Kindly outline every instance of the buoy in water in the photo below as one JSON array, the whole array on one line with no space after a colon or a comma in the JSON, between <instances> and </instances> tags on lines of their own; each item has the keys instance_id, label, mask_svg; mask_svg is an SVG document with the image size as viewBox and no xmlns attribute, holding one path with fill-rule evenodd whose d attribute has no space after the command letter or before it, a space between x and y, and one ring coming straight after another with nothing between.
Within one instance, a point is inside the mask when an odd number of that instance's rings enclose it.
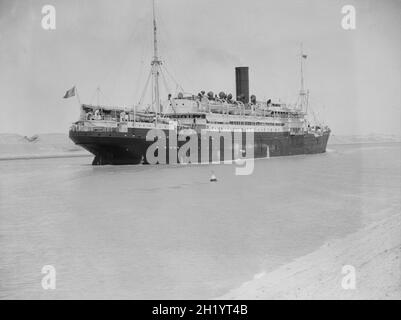
<instances>
[{"instance_id":1,"label":"buoy in water","mask_svg":"<svg viewBox=\"0 0 401 320\"><path fill-rule=\"evenodd\" d=\"M217 182L217 179L215 175L214 174L213 172L212 175L210 179L210 182Z\"/></svg>"}]
</instances>

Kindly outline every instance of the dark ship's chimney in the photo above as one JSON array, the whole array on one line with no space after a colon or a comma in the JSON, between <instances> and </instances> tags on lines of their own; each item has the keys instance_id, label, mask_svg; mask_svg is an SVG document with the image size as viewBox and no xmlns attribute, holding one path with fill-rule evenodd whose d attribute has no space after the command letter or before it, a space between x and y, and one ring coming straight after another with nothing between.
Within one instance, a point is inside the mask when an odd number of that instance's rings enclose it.
<instances>
[{"instance_id":1,"label":"dark ship's chimney","mask_svg":"<svg viewBox=\"0 0 401 320\"><path fill-rule=\"evenodd\" d=\"M242 101L244 103L249 103L249 67L238 67L234 70L236 70L236 93L237 99L238 101Z\"/></svg>"}]
</instances>

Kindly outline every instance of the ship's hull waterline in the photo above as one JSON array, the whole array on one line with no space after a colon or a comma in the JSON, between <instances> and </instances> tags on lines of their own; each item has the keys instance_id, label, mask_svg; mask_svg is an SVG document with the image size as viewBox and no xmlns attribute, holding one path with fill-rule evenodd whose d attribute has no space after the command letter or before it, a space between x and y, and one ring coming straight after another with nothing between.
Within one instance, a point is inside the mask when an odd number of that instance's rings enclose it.
<instances>
[{"instance_id":1,"label":"ship's hull waterline","mask_svg":"<svg viewBox=\"0 0 401 320\"><path fill-rule=\"evenodd\" d=\"M146 164L150 162L146 156L147 150L155 142L145 140L149 129L133 128L126 133L108 132L94 132L70 131L70 137L74 142L87 150L94 155L93 165L121 165ZM325 132L321 135L316 135L312 133L307 133L300 135L291 135L286 132L281 133L275 132L254 132L254 139L253 158L260 158L309 154L325 153L330 132ZM208 163L222 162L235 159L234 150L234 145L228 146L224 143L224 139L221 140L219 150L213 151L214 146L209 139L209 155L202 154L202 145L201 136L198 134L198 149L197 156L198 160L194 163ZM183 159L178 159L178 151L187 141L178 141L175 148L169 145L168 137L166 140L166 159L162 163L170 164L171 160L170 152L175 152L177 156L175 163L180 163ZM242 142L243 157L248 158L246 154L246 136L244 132ZM168 130L164 130L166 137L170 136ZM234 133L232 133L233 140L234 142Z\"/></svg>"}]
</instances>

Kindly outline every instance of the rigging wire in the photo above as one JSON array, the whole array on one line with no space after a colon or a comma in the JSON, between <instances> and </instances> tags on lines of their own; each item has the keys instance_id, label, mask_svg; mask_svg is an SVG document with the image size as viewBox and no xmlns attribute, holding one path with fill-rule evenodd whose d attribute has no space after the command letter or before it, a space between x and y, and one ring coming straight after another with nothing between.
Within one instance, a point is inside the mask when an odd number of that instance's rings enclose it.
<instances>
[{"instance_id":1,"label":"rigging wire","mask_svg":"<svg viewBox=\"0 0 401 320\"><path fill-rule=\"evenodd\" d=\"M167 74L175 84L176 85L178 89L180 89L184 92L185 92L184 88L177 82L173 76L165 66L164 64L163 66L161 67L165 69L163 70L165 70Z\"/></svg>"},{"instance_id":2,"label":"rigging wire","mask_svg":"<svg viewBox=\"0 0 401 320\"><path fill-rule=\"evenodd\" d=\"M162 79L165 86L168 94L171 94L172 93L169 87L163 71L161 70ZM169 103L169 107L170 105L172 109L175 114L176 114L176 111L173 104L170 99ZM165 112L166 114L166 111Z\"/></svg>"},{"instance_id":3,"label":"rigging wire","mask_svg":"<svg viewBox=\"0 0 401 320\"><path fill-rule=\"evenodd\" d=\"M149 75L145 84L145 86L142 93L141 97L138 103L139 106L142 106L143 101L145 97L147 90L149 86L149 84L152 74L151 70L149 73Z\"/></svg>"},{"instance_id":4,"label":"rigging wire","mask_svg":"<svg viewBox=\"0 0 401 320\"><path fill-rule=\"evenodd\" d=\"M93 93L89 101L90 101L90 104L93 105L94 103L93 102L96 94L98 90L97 88Z\"/></svg>"},{"instance_id":5,"label":"rigging wire","mask_svg":"<svg viewBox=\"0 0 401 320\"><path fill-rule=\"evenodd\" d=\"M167 92L167 94L171 94L172 93L168 84L165 77L164 73L162 69L160 69L160 73L162 76L163 83Z\"/></svg>"},{"instance_id":6,"label":"rigging wire","mask_svg":"<svg viewBox=\"0 0 401 320\"><path fill-rule=\"evenodd\" d=\"M116 86L119 81L119 77L122 73L121 71L128 60L129 53L133 51L130 49L133 44L139 42L140 37L144 30L138 27L141 25L141 19L138 19L131 30L129 36L127 40L121 42L124 44L121 48L117 50L113 47L108 54L110 60L114 59L119 62L116 69L114 65L110 65L108 72L104 74L103 79L103 83L108 80L113 80L113 85L112 92L115 92ZM114 54L117 52L119 54Z\"/></svg>"},{"instance_id":7,"label":"rigging wire","mask_svg":"<svg viewBox=\"0 0 401 320\"><path fill-rule=\"evenodd\" d=\"M102 96L108 106L112 106L109 99L104 93L101 89L100 86L97 86L92 95L90 100L89 100L91 105L101 106L100 99L100 95ZM94 102L95 96L98 100ZM97 98L96 96L97 94Z\"/></svg>"},{"instance_id":8,"label":"rigging wire","mask_svg":"<svg viewBox=\"0 0 401 320\"><path fill-rule=\"evenodd\" d=\"M142 41L141 51L140 68L137 79L135 83L135 88L134 86L135 93L133 93L133 96L137 96L139 94L140 90L139 91L140 83L141 79L142 79L144 68L145 63L144 59L145 53L145 46L147 50L148 49L146 44Z\"/></svg>"},{"instance_id":9,"label":"rigging wire","mask_svg":"<svg viewBox=\"0 0 401 320\"><path fill-rule=\"evenodd\" d=\"M175 48L180 47L176 45L176 38L171 36L168 28L167 28L162 15L158 17L160 27L159 29L160 35L159 39L161 49L164 56L168 58L168 63L167 63L169 67L175 75L177 75L176 68L175 69L176 63L180 64L180 61L184 61L184 58L179 50L175 52L175 53L172 57L167 49L172 47ZM177 86L183 91L185 91L181 85ZM189 83L184 73L184 80ZM166 40L170 44L168 47L166 44ZM178 83L176 80L172 80L177 84ZM178 57L178 61L174 58ZM173 79L175 78L170 75L171 78Z\"/></svg>"},{"instance_id":10,"label":"rigging wire","mask_svg":"<svg viewBox=\"0 0 401 320\"><path fill-rule=\"evenodd\" d=\"M108 105L112 106L112 103L111 105L110 101L103 92L100 88L101 87L98 87L98 91L103 98L106 102Z\"/></svg>"}]
</instances>

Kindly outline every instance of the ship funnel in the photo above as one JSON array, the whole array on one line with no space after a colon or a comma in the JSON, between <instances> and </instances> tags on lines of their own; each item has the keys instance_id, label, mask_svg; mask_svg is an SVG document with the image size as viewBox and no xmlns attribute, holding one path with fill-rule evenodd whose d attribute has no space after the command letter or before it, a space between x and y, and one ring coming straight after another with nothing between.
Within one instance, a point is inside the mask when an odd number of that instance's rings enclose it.
<instances>
[{"instance_id":1,"label":"ship funnel","mask_svg":"<svg viewBox=\"0 0 401 320\"><path fill-rule=\"evenodd\" d=\"M237 99L238 101L242 101L244 103L249 103L249 67L238 67L235 69L236 73L236 93Z\"/></svg>"}]
</instances>

